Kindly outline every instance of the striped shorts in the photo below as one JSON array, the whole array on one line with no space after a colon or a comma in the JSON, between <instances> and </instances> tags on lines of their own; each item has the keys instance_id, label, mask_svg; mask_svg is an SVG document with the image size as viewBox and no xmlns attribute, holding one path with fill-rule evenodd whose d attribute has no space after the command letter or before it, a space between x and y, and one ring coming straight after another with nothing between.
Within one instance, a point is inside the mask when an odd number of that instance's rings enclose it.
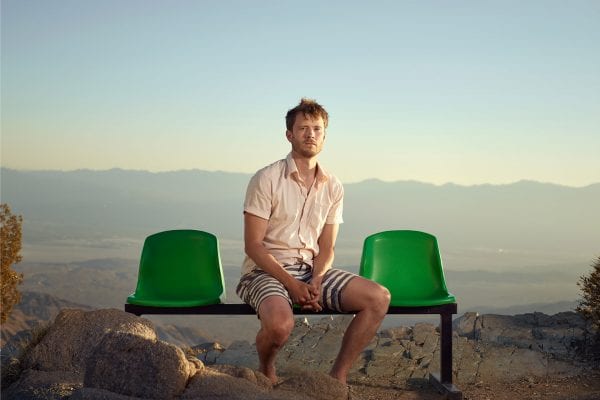
<instances>
[{"instance_id":1,"label":"striped shorts","mask_svg":"<svg viewBox=\"0 0 600 400\"><path fill-rule=\"evenodd\" d=\"M288 292L285 288L282 283L263 270L257 269L242 276L236 290L236 292L243 301L251 306L258 312L261 302L268 297L273 296L280 296L285 298L292 307L292 301ZM346 311L341 309L341 293L350 280L358 275L347 271L331 268L325 274L322 282L321 295L319 302L327 309L339 311ZM284 265L283 268L296 279L308 283L312 277L312 270L311 266L303 263L296 265Z\"/></svg>"}]
</instances>

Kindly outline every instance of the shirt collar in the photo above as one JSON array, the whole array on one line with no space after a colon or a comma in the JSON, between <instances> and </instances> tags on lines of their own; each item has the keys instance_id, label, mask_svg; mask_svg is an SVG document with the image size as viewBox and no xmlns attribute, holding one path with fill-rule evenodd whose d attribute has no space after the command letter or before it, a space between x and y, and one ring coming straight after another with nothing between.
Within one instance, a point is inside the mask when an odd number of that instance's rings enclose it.
<instances>
[{"instance_id":1,"label":"shirt collar","mask_svg":"<svg viewBox=\"0 0 600 400\"><path fill-rule=\"evenodd\" d=\"M299 173L291 152L287 155L286 159L286 178L292 177L295 180L299 181ZM324 183L328 180L328 176L327 172L326 172L317 161L316 183Z\"/></svg>"}]
</instances>

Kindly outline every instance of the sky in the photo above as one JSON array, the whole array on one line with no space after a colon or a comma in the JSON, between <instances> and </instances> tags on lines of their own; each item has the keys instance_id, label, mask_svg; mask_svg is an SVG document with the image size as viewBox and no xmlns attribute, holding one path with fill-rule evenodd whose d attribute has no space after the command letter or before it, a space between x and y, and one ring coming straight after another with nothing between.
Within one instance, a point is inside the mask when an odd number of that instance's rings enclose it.
<instances>
[{"instance_id":1,"label":"sky","mask_svg":"<svg viewBox=\"0 0 600 400\"><path fill-rule=\"evenodd\" d=\"M588 1L330 1L225 1L79 0L67 1L1 0L1 167L29 170L122 169L165 171L194 169L250 173L288 154L290 146L285 137L284 115L303 97L313 98L325 106L331 115L321 165L347 183L373 178L389 181L414 180L438 184L503 184L525 179L579 187L600 181L600 1Z\"/></svg>"}]
</instances>

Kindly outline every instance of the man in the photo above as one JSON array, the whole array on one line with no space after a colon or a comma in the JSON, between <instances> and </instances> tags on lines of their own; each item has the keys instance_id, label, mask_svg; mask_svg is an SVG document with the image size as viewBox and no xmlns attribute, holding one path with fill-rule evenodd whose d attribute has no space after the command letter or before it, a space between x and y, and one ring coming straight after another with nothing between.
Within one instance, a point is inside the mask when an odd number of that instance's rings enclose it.
<instances>
[{"instance_id":1,"label":"man","mask_svg":"<svg viewBox=\"0 0 600 400\"><path fill-rule=\"evenodd\" d=\"M330 372L331 376L344 383L353 362L374 336L388 309L390 294L383 286L349 272L332 268L335 243L339 225L342 221L343 187L338 179L325 171L316 161L325 140L329 114L314 100L302 99L300 103L286 114L286 136L293 149L287 157L258 171L249 183L244 204L244 235L246 256L237 290L238 296L256 310L261 322L261 327L255 340L259 357L259 370L275 383L277 379L275 368L275 356L288 339L294 325L292 305L296 304L307 310L319 311L325 308L356 313L344 335L341 348Z\"/></svg>"}]
</instances>

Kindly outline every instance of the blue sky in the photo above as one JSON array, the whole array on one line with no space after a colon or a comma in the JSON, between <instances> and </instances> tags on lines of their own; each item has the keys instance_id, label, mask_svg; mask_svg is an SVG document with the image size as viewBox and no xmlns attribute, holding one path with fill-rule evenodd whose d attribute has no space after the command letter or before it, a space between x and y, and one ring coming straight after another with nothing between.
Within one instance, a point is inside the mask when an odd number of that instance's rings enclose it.
<instances>
[{"instance_id":1,"label":"blue sky","mask_svg":"<svg viewBox=\"0 0 600 400\"><path fill-rule=\"evenodd\" d=\"M187 169L219 170L250 173L288 153L283 115L304 96L314 98L326 106L331 116L322 163L346 183L370 178L464 184L505 183L526 179L580 186L600 181L600 1L336 1L314 2L270 1L36 1L2 0L2 166L20 169L108 169L114 167L155 171Z\"/></svg>"}]
</instances>

